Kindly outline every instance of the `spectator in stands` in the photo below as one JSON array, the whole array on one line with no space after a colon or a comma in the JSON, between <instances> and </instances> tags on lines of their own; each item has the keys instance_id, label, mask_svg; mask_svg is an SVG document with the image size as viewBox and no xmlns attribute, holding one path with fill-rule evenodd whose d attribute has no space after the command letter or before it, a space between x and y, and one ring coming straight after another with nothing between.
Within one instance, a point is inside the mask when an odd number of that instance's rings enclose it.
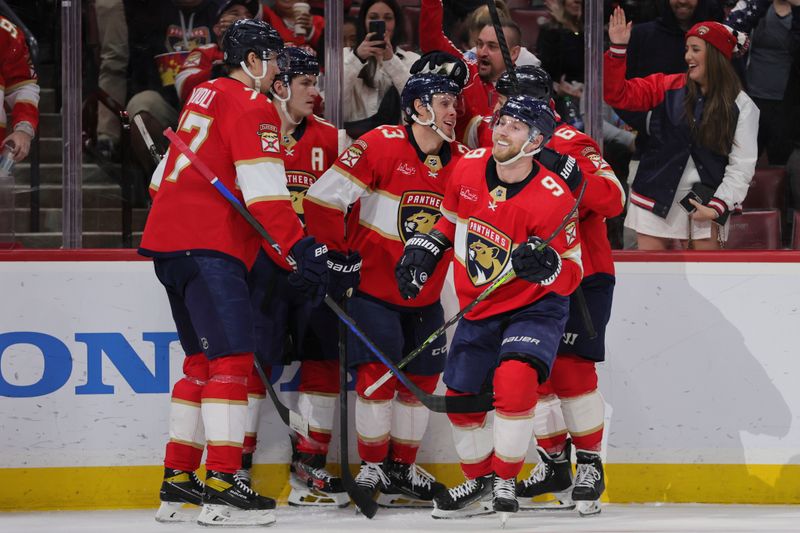
<instances>
[{"instance_id":1,"label":"spectator in stands","mask_svg":"<svg viewBox=\"0 0 800 533\"><path fill-rule=\"evenodd\" d=\"M105 92L120 106L124 106L126 99L126 73L128 62L128 30L125 19L123 0L95 0L95 9L100 50L100 58L98 87ZM96 149L110 159L115 154L119 142L121 131L119 117L103 104L98 105L97 140Z\"/></svg>"},{"instance_id":2,"label":"spectator in stands","mask_svg":"<svg viewBox=\"0 0 800 533\"><path fill-rule=\"evenodd\" d=\"M215 41L212 27L215 20L216 3L206 0L127 0L125 4L129 35L128 93L133 95L127 104L127 111L132 120L139 114L162 154L166 146L162 132L166 126L177 126L179 104L174 85L174 76L185 58L195 48ZM131 127L132 147L144 169L148 182L155 165L148 149L137 127Z\"/></svg>"},{"instance_id":3,"label":"spectator in stands","mask_svg":"<svg viewBox=\"0 0 800 533\"><path fill-rule=\"evenodd\" d=\"M263 19L279 32L285 43L290 43L300 46L308 46L319 51L322 41L325 23L322 16L310 13L300 13L295 11L294 5L302 0L275 0L273 8L263 5Z\"/></svg>"},{"instance_id":4,"label":"spectator in stands","mask_svg":"<svg viewBox=\"0 0 800 533\"><path fill-rule=\"evenodd\" d=\"M175 87L182 105L189 97L193 89L202 82L224 75L223 52L219 44L213 43L196 48L189 54L179 69L175 78ZM222 43L222 36L229 26L238 20L258 17L260 8L259 0L216 0L217 6L213 31L218 43Z\"/></svg>"},{"instance_id":5,"label":"spectator in stands","mask_svg":"<svg viewBox=\"0 0 800 533\"><path fill-rule=\"evenodd\" d=\"M409 68L420 56L415 53L398 48L405 38L403 13L396 0L365 0L361 5L357 20L356 46L344 50L344 69L343 112L346 130L352 139L382 124L399 124L401 119L400 93L410 75ZM384 40L375 40L375 32L369 32L370 21L385 21Z\"/></svg>"},{"instance_id":6,"label":"spectator in stands","mask_svg":"<svg viewBox=\"0 0 800 533\"><path fill-rule=\"evenodd\" d=\"M470 74L469 81L462 93L464 108L459 114L456 130L456 138L462 139L468 124L474 116L491 116L494 107L496 94L494 84L506 69L493 24L488 24L481 29L476 42L476 57L473 61L466 58ZM457 56L464 54L445 35L443 29L443 8L441 0L422 0L419 27L421 50L426 53L438 50ZM512 63L516 63L521 51L521 35L519 26L512 20L502 17L501 24L506 41L508 45Z\"/></svg>"},{"instance_id":7,"label":"spectator in stands","mask_svg":"<svg viewBox=\"0 0 800 533\"><path fill-rule=\"evenodd\" d=\"M481 31L485 26L492 26L492 20L487 5L482 5L473 11L469 16L467 21L469 34L469 49L464 55L466 59L473 60L477 60L477 49L476 44ZM514 66L530 65L539 67L542 62L531 52L525 46L520 46L520 51ZM497 0L496 3L499 17L511 20L511 15L504 1L502 0Z\"/></svg>"},{"instance_id":8,"label":"spectator in stands","mask_svg":"<svg viewBox=\"0 0 800 533\"><path fill-rule=\"evenodd\" d=\"M12 159L17 162L21 161L28 155L31 142L36 133L39 117L38 107L39 97L39 87L36 74L22 30L4 17L0 16L0 153L10 146ZM7 108L11 113L10 122L6 114Z\"/></svg>"},{"instance_id":9,"label":"spectator in stands","mask_svg":"<svg viewBox=\"0 0 800 533\"><path fill-rule=\"evenodd\" d=\"M357 34L358 20L352 17L346 16L343 22L342 36L344 48L346 49L351 48L351 49L357 46Z\"/></svg>"},{"instance_id":10,"label":"spectator in stands","mask_svg":"<svg viewBox=\"0 0 800 533\"><path fill-rule=\"evenodd\" d=\"M632 29L620 7L611 16L608 32L612 46L605 56L604 96L607 103L616 108L642 112L649 111L647 127L650 139L632 186L626 226L636 230L639 248L643 250L667 250L677 238L685 248L691 240L695 249L717 249L725 236L724 228L730 211L743 201L753 175L757 153L752 141L758 130L758 109L742 89L730 60L739 43L732 29L713 21L698 23L687 32L685 57L688 67L687 74L654 74L645 78L625 79L626 49ZM678 203L691 193L696 195L685 203L686 209Z\"/></svg>"}]
</instances>

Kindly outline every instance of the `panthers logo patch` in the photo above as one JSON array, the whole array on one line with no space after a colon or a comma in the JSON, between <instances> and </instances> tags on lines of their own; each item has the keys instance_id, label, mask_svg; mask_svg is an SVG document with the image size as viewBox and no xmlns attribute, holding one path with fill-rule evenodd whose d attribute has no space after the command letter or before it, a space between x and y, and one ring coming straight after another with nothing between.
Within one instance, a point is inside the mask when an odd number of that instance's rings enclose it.
<instances>
[{"instance_id":1,"label":"panthers logo patch","mask_svg":"<svg viewBox=\"0 0 800 533\"><path fill-rule=\"evenodd\" d=\"M287 187L289 191L293 208L302 221L304 212L303 207L303 201L309 187L316 181L316 177L312 174L302 171L286 170L287 183Z\"/></svg>"},{"instance_id":2,"label":"panthers logo patch","mask_svg":"<svg viewBox=\"0 0 800 533\"><path fill-rule=\"evenodd\" d=\"M467 250L466 268L472 282L477 287L490 283L500 276L509 265L509 261L512 241L508 236L490 225L478 220L470 219L468 223L466 242Z\"/></svg>"},{"instance_id":3,"label":"panthers logo patch","mask_svg":"<svg viewBox=\"0 0 800 533\"><path fill-rule=\"evenodd\" d=\"M352 169L358 163L368 145L363 140L358 139L345 150L339 157L339 162L347 167Z\"/></svg>"},{"instance_id":4,"label":"panthers logo patch","mask_svg":"<svg viewBox=\"0 0 800 533\"><path fill-rule=\"evenodd\" d=\"M398 232L404 244L415 232L428 233L441 216L440 208L443 196L426 191L407 191L402 196L398 213Z\"/></svg>"},{"instance_id":5,"label":"panthers logo patch","mask_svg":"<svg viewBox=\"0 0 800 533\"><path fill-rule=\"evenodd\" d=\"M280 142L277 127L270 124L261 124L259 127L258 134L260 138L262 152L267 153L280 153Z\"/></svg>"}]
</instances>

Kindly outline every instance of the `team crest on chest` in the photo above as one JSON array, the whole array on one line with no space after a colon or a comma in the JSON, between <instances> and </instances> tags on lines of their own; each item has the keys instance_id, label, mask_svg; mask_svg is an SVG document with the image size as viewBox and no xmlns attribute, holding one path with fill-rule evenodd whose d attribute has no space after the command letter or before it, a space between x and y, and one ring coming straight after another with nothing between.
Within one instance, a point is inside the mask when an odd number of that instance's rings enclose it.
<instances>
[{"instance_id":1,"label":"team crest on chest","mask_svg":"<svg viewBox=\"0 0 800 533\"><path fill-rule=\"evenodd\" d=\"M429 233L441 216L440 208L443 196L426 191L408 191L403 194L398 211L398 232L404 244L416 232Z\"/></svg>"},{"instance_id":2,"label":"team crest on chest","mask_svg":"<svg viewBox=\"0 0 800 533\"><path fill-rule=\"evenodd\" d=\"M302 219L304 214L303 205L303 201L308 189L316 180L316 176L308 172L291 170L286 170L287 184L287 188L290 192L291 202L295 211Z\"/></svg>"},{"instance_id":3,"label":"team crest on chest","mask_svg":"<svg viewBox=\"0 0 800 533\"><path fill-rule=\"evenodd\" d=\"M481 286L491 282L501 275L509 262L512 241L507 235L487 223L471 218L468 222L466 242L467 250L466 269L474 286Z\"/></svg>"},{"instance_id":4,"label":"team crest on chest","mask_svg":"<svg viewBox=\"0 0 800 533\"><path fill-rule=\"evenodd\" d=\"M280 153L280 142L278 130L274 125L268 124L260 124L258 134L261 140L261 146L262 152L269 153Z\"/></svg>"}]
</instances>

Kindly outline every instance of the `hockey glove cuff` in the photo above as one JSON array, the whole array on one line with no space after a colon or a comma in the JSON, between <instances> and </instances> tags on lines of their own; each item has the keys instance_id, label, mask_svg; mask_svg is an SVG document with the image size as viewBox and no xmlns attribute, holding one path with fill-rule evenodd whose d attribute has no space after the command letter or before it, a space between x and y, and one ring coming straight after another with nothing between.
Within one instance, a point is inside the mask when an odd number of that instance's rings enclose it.
<instances>
[{"instance_id":1,"label":"hockey glove cuff","mask_svg":"<svg viewBox=\"0 0 800 533\"><path fill-rule=\"evenodd\" d=\"M552 284L560 274L561 268L561 257L551 246L545 246L541 251L537 248L543 241L538 237L534 236L529 238L527 242L519 246L513 251L511 256L512 266L517 276L531 283L538 283L544 286Z\"/></svg>"},{"instance_id":2,"label":"hockey glove cuff","mask_svg":"<svg viewBox=\"0 0 800 533\"><path fill-rule=\"evenodd\" d=\"M346 296L351 296L353 292L357 287L360 281L360 272L362 264L362 258L358 252L351 252L348 256L342 253L331 249L328 253L327 264L329 275L328 294L337 302L342 300Z\"/></svg>"},{"instance_id":3,"label":"hockey glove cuff","mask_svg":"<svg viewBox=\"0 0 800 533\"><path fill-rule=\"evenodd\" d=\"M561 177L572 191L576 190L583 180L583 174L574 157L560 153L546 147L541 150L539 157L539 162L546 168Z\"/></svg>"},{"instance_id":4,"label":"hockey glove cuff","mask_svg":"<svg viewBox=\"0 0 800 533\"><path fill-rule=\"evenodd\" d=\"M412 299L416 297L424 284L435 269L446 250L453 246L444 234L436 230L432 230L429 234L415 233L406 243L403 255L396 266L395 273L399 291L404 299Z\"/></svg>"},{"instance_id":5,"label":"hockey glove cuff","mask_svg":"<svg viewBox=\"0 0 800 533\"><path fill-rule=\"evenodd\" d=\"M296 264L296 268L288 277L288 283L297 290L307 295L311 301L313 306L317 306L324 298L327 288L329 276L327 262L327 245L314 241L314 238L309 236L298 241L292 248L290 254Z\"/></svg>"}]
</instances>

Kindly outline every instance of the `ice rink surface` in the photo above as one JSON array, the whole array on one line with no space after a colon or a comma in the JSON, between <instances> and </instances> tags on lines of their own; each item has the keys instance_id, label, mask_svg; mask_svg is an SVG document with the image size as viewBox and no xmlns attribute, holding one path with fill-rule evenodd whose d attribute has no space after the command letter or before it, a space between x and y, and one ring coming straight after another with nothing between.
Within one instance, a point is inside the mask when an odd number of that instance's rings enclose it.
<instances>
[{"instance_id":1,"label":"ice rink surface","mask_svg":"<svg viewBox=\"0 0 800 533\"><path fill-rule=\"evenodd\" d=\"M462 520L433 520L425 510L380 509L373 521L355 514L352 508L333 510L302 509L281 506L277 511L277 523L268 528L273 531L288 531L352 533L363 531L386 533L413 533L511 531L538 533L639 533L706 532L735 533L800 532L800 506L683 505L666 504L662 505L606 505L600 515L583 519L569 512L521 512L510 517L504 531L500 527L500 517L492 515ZM127 510L123 511L79 511L20 513L0 513L0 533L98 532L109 533L163 533L212 530L195 524L159 524L153 520L154 510ZM224 530L240 532L262 531L266 528L219 528Z\"/></svg>"}]
</instances>

